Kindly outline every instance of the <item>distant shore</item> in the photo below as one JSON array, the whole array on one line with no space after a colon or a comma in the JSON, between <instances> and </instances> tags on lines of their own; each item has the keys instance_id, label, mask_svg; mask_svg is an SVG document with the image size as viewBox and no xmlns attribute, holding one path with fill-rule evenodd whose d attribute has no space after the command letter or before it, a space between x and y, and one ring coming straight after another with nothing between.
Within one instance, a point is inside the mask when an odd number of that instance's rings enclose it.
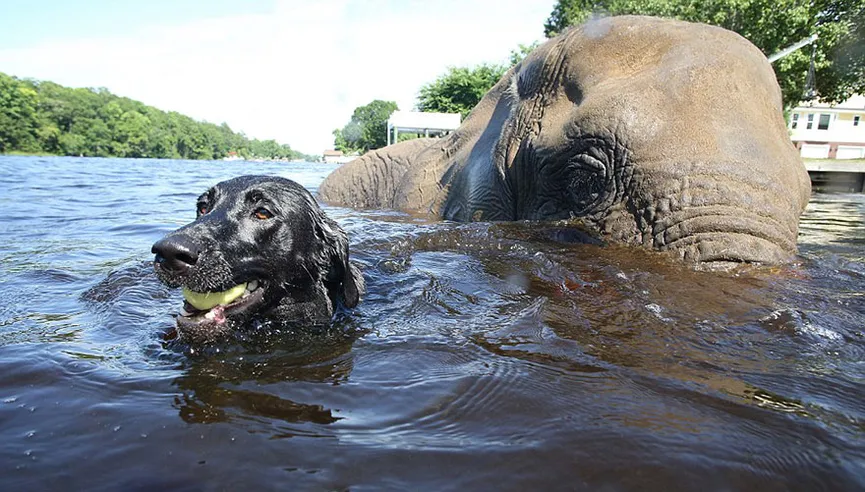
<instances>
[{"instance_id":1,"label":"distant shore","mask_svg":"<svg viewBox=\"0 0 865 492\"><path fill-rule=\"evenodd\" d=\"M326 164L319 160L295 159L248 158L232 159L228 160L224 159L193 159L178 157L179 158L157 157L125 157L103 156L71 156L58 154L33 152L13 151L4 153L0 153L0 157L45 157L68 158L107 159L135 159L158 160L178 160L201 161L238 162L255 162L259 163L276 162L284 163L303 162L318 164Z\"/></svg>"}]
</instances>

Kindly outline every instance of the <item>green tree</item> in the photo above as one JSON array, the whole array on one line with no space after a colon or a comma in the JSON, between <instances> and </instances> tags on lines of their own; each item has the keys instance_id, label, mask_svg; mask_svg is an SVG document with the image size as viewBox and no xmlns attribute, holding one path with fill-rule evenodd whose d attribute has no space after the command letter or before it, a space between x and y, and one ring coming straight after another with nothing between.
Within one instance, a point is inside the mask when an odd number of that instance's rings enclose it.
<instances>
[{"instance_id":1,"label":"green tree","mask_svg":"<svg viewBox=\"0 0 865 492\"><path fill-rule=\"evenodd\" d=\"M83 135L72 133L64 133L60 135L58 145L60 154L70 156L78 156L83 155L88 152L86 140Z\"/></svg>"},{"instance_id":2,"label":"green tree","mask_svg":"<svg viewBox=\"0 0 865 492\"><path fill-rule=\"evenodd\" d=\"M813 34L818 34L819 39L814 46L816 91L819 98L828 102L838 102L849 98L852 94L865 92L865 11L865 0L558 0L545 24L545 34L550 38L570 26L582 23L593 15L616 15L635 14L668 17L720 26L738 33L753 43L768 56ZM787 107L797 104L803 97L812 49L807 47L779 60L773 64Z\"/></svg>"},{"instance_id":3,"label":"green tree","mask_svg":"<svg viewBox=\"0 0 865 492\"><path fill-rule=\"evenodd\" d=\"M236 133L226 124L219 125L197 121L175 112L165 112L137 101L117 96L102 88L67 88L51 82L16 78L0 73L0 152L17 151L66 155L206 159L221 159L231 152L263 159L316 159L293 150L290 146L272 141L251 141L241 133Z\"/></svg>"},{"instance_id":4,"label":"green tree","mask_svg":"<svg viewBox=\"0 0 865 492\"><path fill-rule=\"evenodd\" d=\"M527 45L523 44L518 45L517 49L511 50L509 58L510 65L513 66L521 62L524 58L538 47L540 46L540 42L536 41Z\"/></svg>"},{"instance_id":5,"label":"green tree","mask_svg":"<svg viewBox=\"0 0 865 492\"><path fill-rule=\"evenodd\" d=\"M350 121L341 129L334 130L334 148L347 153L358 152L362 153L369 150L381 148L387 144L387 121L393 112L398 110L397 104L392 101L375 100L364 106L357 107L354 111Z\"/></svg>"},{"instance_id":6,"label":"green tree","mask_svg":"<svg viewBox=\"0 0 865 492\"><path fill-rule=\"evenodd\" d=\"M38 105L38 93L26 84L13 77L0 73L0 152L7 152L13 150L20 150L30 152L39 152L38 134L37 132L39 127L37 111Z\"/></svg>"},{"instance_id":7,"label":"green tree","mask_svg":"<svg viewBox=\"0 0 865 492\"><path fill-rule=\"evenodd\" d=\"M474 68L458 67L452 67L444 74L431 83L424 85L420 90L418 98L417 109L424 112L460 113L464 119L486 93L495 85L507 70L506 66L491 64L482 64Z\"/></svg>"},{"instance_id":8,"label":"green tree","mask_svg":"<svg viewBox=\"0 0 865 492\"><path fill-rule=\"evenodd\" d=\"M501 78L509 68L519 63L541 43L536 41L527 45L519 44L517 48L511 51L509 57L509 65L483 64L472 68L468 67L452 67L443 75L421 88L418 98L417 110L425 112L459 113L464 119L483 97Z\"/></svg>"},{"instance_id":9,"label":"green tree","mask_svg":"<svg viewBox=\"0 0 865 492\"><path fill-rule=\"evenodd\" d=\"M147 117L136 111L126 111L121 114L113 128L112 154L121 157L149 157L148 147L151 122Z\"/></svg>"},{"instance_id":10,"label":"green tree","mask_svg":"<svg viewBox=\"0 0 865 492\"><path fill-rule=\"evenodd\" d=\"M343 135L345 128L341 129L337 129L333 130L332 134L334 138L334 149L341 151L346 154L351 154L359 151L360 150L356 147L357 141L355 140L348 139Z\"/></svg>"}]
</instances>

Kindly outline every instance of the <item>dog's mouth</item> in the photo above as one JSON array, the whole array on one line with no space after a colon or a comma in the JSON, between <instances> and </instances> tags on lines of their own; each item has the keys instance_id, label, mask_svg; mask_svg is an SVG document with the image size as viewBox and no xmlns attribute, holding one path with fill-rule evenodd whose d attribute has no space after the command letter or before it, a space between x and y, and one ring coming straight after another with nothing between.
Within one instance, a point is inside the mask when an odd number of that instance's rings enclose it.
<instances>
[{"instance_id":1,"label":"dog's mouth","mask_svg":"<svg viewBox=\"0 0 865 492\"><path fill-rule=\"evenodd\" d=\"M251 312L264 301L265 283L255 280L239 284L222 292L210 292L202 293L193 291L183 286L184 305L177 317L177 323L180 328L191 328L218 327L225 324L230 317L238 317Z\"/></svg>"}]
</instances>

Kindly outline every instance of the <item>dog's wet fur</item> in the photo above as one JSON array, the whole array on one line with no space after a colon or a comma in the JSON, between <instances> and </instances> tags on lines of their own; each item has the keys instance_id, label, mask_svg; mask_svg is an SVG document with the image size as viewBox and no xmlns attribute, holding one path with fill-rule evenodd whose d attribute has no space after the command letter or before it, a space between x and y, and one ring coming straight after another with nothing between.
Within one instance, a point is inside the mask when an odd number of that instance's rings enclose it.
<instances>
[{"instance_id":1,"label":"dog's wet fur","mask_svg":"<svg viewBox=\"0 0 865 492\"><path fill-rule=\"evenodd\" d=\"M169 234L152 246L155 256L154 267L159 280L171 287L184 287L195 292L221 292L243 283L250 285L242 298L210 310L196 310L187 301L177 319L177 332L181 340L193 344L209 344L258 324L252 321L273 322L303 326L314 326L328 324L337 310L357 306L364 287L361 272L350 262L348 240L345 232L321 210L313 196L302 186L288 179L269 176L241 176L217 184L197 198L197 220Z\"/></svg>"}]
</instances>

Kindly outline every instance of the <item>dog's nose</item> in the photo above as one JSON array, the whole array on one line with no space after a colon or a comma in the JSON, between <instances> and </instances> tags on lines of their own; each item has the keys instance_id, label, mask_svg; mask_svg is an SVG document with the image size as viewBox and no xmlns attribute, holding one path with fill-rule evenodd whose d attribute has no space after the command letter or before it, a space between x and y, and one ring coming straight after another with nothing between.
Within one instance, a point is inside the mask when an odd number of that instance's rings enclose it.
<instances>
[{"instance_id":1,"label":"dog's nose","mask_svg":"<svg viewBox=\"0 0 865 492\"><path fill-rule=\"evenodd\" d=\"M198 246L188 237L181 235L176 235L164 238L155 243L152 247L151 251L155 256L155 262L168 271L183 272L196 264L199 254Z\"/></svg>"}]
</instances>

